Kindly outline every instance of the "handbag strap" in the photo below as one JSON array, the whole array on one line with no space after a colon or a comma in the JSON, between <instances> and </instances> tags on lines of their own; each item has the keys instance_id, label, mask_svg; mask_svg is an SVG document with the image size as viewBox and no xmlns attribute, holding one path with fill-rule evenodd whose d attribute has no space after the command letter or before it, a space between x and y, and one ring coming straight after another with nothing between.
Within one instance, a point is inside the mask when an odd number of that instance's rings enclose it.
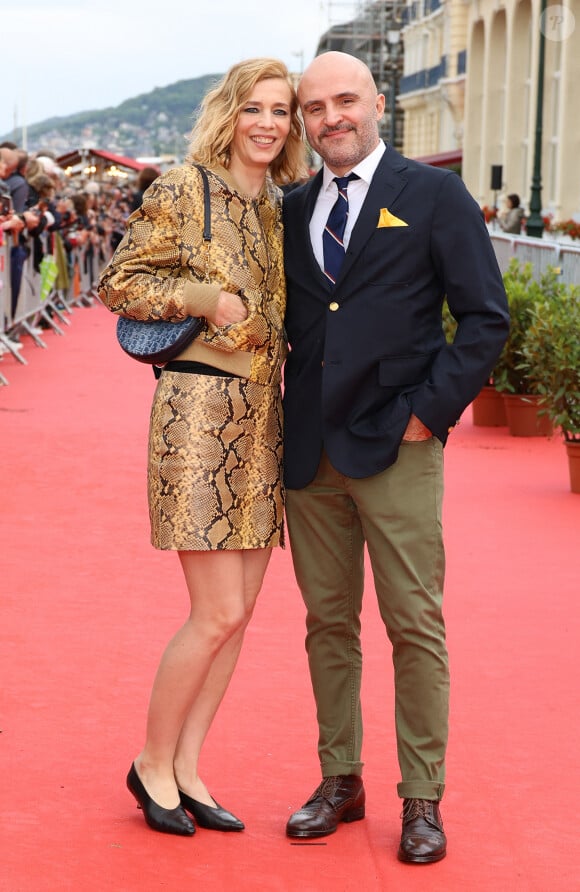
<instances>
[{"instance_id":1,"label":"handbag strap","mask_svg":"<svg viewBox=\"0 0 580 892\"><path fill-rule=\"evenodd\" d=\"M210 257L211 229L211 212L210 189L207 174L203 166L196 163L194 165L199 171L203 181L204 199L204 219L203 238L205 245L205 277L204 281L209 284L210 280L209 273Z\"/></svg>"}]
</instances>

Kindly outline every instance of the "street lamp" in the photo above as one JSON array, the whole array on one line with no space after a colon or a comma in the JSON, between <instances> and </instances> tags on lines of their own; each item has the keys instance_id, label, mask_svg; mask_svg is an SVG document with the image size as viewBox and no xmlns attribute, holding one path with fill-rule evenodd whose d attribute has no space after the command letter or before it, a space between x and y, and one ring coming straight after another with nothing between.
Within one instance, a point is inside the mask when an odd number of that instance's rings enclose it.
<instances>
[{"instance_id":1,"label":"street lamp","mask_svg":"<svg viewBox=\"0 0 580 892\"><path fill-rule=\"evenodd\" d=\"M528 236L541 238L544 230L544 223L541 213L542 204L541 195L541 170L542 148L543 118L543 102L545 55L544 14L546 10L546 0L540 0L540 26L536 117L535 140L534 150L533 171L531 188L530 211L526 226L526 232Z\"/></svg>"}]
</instances>

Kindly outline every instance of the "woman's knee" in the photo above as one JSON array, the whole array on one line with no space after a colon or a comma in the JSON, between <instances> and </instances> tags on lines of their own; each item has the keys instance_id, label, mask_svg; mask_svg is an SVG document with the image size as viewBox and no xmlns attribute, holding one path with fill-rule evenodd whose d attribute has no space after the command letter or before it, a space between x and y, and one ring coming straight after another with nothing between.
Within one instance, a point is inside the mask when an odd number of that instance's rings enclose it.
<instances>
[{"instance_id":1,"label":"woman's knee","mask_svg":"<svg viewBox=\"0 0 580 892\"><path fill-rule=\"evenodd\" d=\"M193 613L191 619L198 635L202 635L207 641L210 647L217 649L237 634L243 632L249 621L249 617L243 604L234 606L218 607L208 616L200 616Z\"/></svg>"}]
</instances>

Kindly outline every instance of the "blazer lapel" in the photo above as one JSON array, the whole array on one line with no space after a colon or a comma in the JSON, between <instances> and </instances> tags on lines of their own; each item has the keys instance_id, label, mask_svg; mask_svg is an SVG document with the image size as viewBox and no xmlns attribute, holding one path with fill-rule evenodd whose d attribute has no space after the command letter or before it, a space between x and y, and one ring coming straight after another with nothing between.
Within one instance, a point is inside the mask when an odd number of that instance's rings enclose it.
<instances>
[{"instance_id":1,"label":"blazer lapel","mask_svg":"<svg viewBox=\"0 0 580 892\"><path fill-rule=\"evenodd\" d=\"M324 287L326 293L330 292L331 286L329 281L322 271L315 257L310 237L310 231L309 227L318 194L322 185L323 175L321 169L313 179L305 191L302 209L302 215L300 223L301 243L301 248L304 265L309 275L313 274L316 278L317 282Z\"/></svg>"},{"instance_id":2,"label":"blazer lapel","mask_svg":"<svg viewBox=\"0 0 580 892\"><path fill-rule=\"evenodd\" d=\"M351 234L349 245L337 284L341 282L356 261L362 250L376 229L382 207L391 208L406 185L407 180L404 174L407 165L405 159L391 147L387 146L373 177L356 223Z\"/></svg>"}]
</instances>

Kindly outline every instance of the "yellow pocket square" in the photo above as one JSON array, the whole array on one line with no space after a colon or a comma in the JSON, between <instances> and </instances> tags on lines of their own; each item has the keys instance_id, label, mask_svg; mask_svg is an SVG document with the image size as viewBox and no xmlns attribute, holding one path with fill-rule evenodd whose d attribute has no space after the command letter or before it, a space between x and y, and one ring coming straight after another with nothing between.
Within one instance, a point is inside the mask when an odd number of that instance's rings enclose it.
<instances>
[{"instance_id":1,"label":"yellow pocket square","mask_svg":"<svg viewBox=\"0 0 580 892\"><path fill-rule=\"evenodd\" d=\"M390 213L387 208L381 208L377 228L390 227L406 227L409 225L403 220Z\"/></svg>"}]
</instances>

